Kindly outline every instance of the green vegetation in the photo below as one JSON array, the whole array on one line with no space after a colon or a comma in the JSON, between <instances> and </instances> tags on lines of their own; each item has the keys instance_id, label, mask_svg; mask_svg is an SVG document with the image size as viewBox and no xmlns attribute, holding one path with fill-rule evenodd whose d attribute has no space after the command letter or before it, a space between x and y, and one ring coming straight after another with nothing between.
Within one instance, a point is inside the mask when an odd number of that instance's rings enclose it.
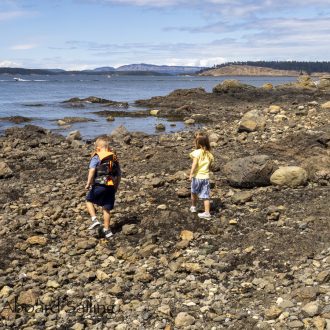
<instances>
[{"instance_id":1,"label":"green vegetation","mask_svg":"<svg viewBox=\"0 0 330 330\"><path fill-rule=\"evenodd\" d=\"M315 62L301 61L239 61L235 62L230 62L222 64L215 65L212 67L202 69L199 73L212 69L216 69L224 67L231 65L244 65L270 68L280 70L288 70L301 71L302 73L306 73L310 74L316 72L330 72L330 61Z\"/></svg>"}]
</instances>

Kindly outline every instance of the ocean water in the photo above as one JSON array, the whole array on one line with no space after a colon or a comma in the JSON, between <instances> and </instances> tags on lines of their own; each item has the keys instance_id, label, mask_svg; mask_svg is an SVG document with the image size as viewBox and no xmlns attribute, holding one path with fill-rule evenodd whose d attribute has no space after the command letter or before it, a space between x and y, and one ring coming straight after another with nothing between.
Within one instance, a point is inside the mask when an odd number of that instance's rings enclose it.
<instances>
[{"instance_id":1,"label":"ocean water","mask_svg":"<svg viewBox=\"0 0 330 330\"><path fill-rule=\"evenodd\" d=\"M32 119L30 123L67 135L70 131L78 129L86 140L101 134L108 134L119 125L123 125L130 131L141 131L151 134L158 134L155 129L156 123L163 123L167 129L162 134L188 129L182 122L174 122L152 117L142 118L117 117L114 122L107 122L105 117L94 114L93 112L103 110L124 110L120 108L101 107L100 105L88 104L83 108L70 108L61 102L73 97L84 98L90 96L95 96L116 101L122 101L129 102L129 108L125 110L131 111L144 110L141 107L137 108L134 104L134 100L166 95L176 89L201 87L210 92L214 86L226 79L237 79L244 83L259 87L268 81L274 85L295 81L296 77L215 77L181 76L130 76L84 75L79 74L71 75L41 75L15 76L2 74L0 78L0 118L20 115ZM79 117L92 118L95 122L75 123L69 128L64 129L57 125L57 120L66 117ZM10 122L0 120L0 135L6 128L16 125ZM15 81L14 78L20 78L22 81ZM23 126L23 123L16 126Z\"/></svg>"}]
</instances>

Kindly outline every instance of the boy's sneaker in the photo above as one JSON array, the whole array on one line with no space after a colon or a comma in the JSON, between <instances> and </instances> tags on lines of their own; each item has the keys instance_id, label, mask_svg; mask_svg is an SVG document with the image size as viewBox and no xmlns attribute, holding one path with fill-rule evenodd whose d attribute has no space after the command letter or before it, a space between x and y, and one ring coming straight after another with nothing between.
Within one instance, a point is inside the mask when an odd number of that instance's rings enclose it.
<instances>
[{"instance_id":1,"label":"boy's sneaker","mask_svg":"<svg viewBox=\"0 0 330 330\"><path fill-rule=\"evenodd\" d=\"M112 237L113 235L113 234L109 228L108 230L104 230L104 235L106 239L108 239Z\"/></svg>"},{"instance_id":2,"label":"boy's sneaker","mask_svg":"<svg viewBox=\"0 0 330 330\"><path fill-rule=\"evenodd\" d=\"M88 230L91 230L98 226L102 225L101 224L98 220L93 220L92 223L88 228Z\"/></svg>"},{"instance_id":3,"label":"boy's sneaker","mask_svg":"<svg viewBox=\"0 0 330 330\"><path fill-rule=\"evenodd\" d=\"M195 206L191 206L190 209L191 214L192 213L196 213L197 211L196 207Z\"/></svg>"},{"instance_id":4,"label":"boy's sneaker","mask_svg":"<svg viewBox=\"0 0 330 330\"><path fill-rule=\"evenodd\" d=\"M204 212L202 213L198 213L198 217L204 219L211 219L211 214L209 213Z\"/></svg>"}]
</instances>

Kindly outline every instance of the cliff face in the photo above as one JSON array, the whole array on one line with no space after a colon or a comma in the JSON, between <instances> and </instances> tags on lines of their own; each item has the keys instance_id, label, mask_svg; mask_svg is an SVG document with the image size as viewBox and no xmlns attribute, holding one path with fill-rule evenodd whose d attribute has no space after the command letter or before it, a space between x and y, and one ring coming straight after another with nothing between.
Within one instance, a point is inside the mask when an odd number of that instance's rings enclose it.
<instances>
[{"instance_id":1,"label":"cliff face","mask_svg":"<svg viewBox=\"0 0 330 330\"><path fill-rule=\"evenodd\" d=\"M221 68L208 70L201 73L200 75L205 76L262 76L297 76L301 73L299 71L289 70L278 70L270 68L258 67L254 66L236 65L230 65Z\"/></svg>"}]
</instances>

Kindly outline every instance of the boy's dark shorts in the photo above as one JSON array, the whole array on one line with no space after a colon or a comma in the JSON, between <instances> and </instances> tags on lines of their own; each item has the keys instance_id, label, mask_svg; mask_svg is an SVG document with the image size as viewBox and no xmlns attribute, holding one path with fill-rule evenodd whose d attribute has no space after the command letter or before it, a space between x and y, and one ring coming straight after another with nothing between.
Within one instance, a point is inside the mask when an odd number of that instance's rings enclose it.
<instances>
[{"instance_id":1,"label":"boy's dark shorts","mask_svg":"<svg viewBox=\"0 0 330 330\"><path fill-rule=\"evenodd\" d=\"M86 200L94 204L101 206L106 209L111 211L114 207L115 199L115 189L111 186L109 186L111 187L94 185L88 193L87 192Z\"/></svg>"}]
</instances>

